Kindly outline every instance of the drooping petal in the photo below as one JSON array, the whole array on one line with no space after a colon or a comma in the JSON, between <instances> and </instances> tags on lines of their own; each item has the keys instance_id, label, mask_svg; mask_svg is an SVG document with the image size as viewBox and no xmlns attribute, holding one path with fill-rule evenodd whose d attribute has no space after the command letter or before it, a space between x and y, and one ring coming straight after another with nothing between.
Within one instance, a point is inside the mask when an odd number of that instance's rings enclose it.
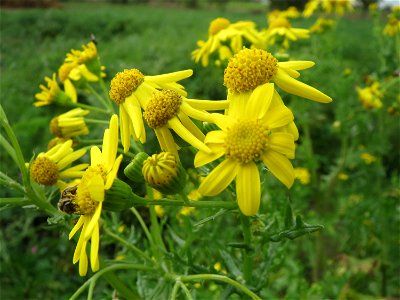
<instances>
[{"instance_id":1,"label":"drooping petal","mask_svg":"<svg viewBox=\"0 0 400 300\"><path fill-rule=\"evenodd\" d=\"M178 115L178 117L182 123L184 127L186 127L195 137L201 141L205 141L204 140L205 137L203 133L194 123L185 113L179 112Z\"/></svg>"},{"instance_id":2,"label":"drooping petal","mask_svg":"<svg viewBox=\"0 0 400 300\"><path fill-rule=\"evenodd\" d=\"M260 177L257 165L253 162L245 164L241 164L238 170L236 180L236 185L237 197L238 205L242 213L247 216L251 216L256 214L259 208L260 204Z\"/></svg>"},{"instance_id":3,"label":"drooping petal","mask_svg":"<svg viewBox=\"0 0 400 300\"><path fill-rule=\"evenodd\" d=\"M185 102L186 102L194 108L196 109L209 111L220 110L224 110L228 108L229 106L230 101L228 100L206 100L190 99L186 99Z\"/></svg>"},{"instance_id":4,"label":"drooping petal","mask_svg":"<svg viewBox=\"0 0 400 300\"><path fill-rule=\"evenodd\" d=\"M203 151L210 153L211 151L204 143L199 140L187 129L182 124L177 117L174 117L168 121L168 123L169 127L175 131L181 138L196 148Z\"/></svg>"},{"instance_id":5,"label":"drooping petal","mask_svg":"<svg viewBox=\"0 0 400 300\"><path fill-rule=\"evenodd\" d=\"M181 103L180 110L187 115L195 119L207 122L212 122L212 119L210 114L204 111L199 110L192 107L187 103L186 104L185 101Z\"/></svg>"},{"instance_id":6,"label":"drooping petal","mask_svg":"<svg viewBox=\"0 0 400 300\"><path fill-rule=\"evenodd\" d=\"M279 69L273 79L277 86L289 93L302 97L319 102L324 103L328 103L332 102L332 98L328 96L316 89L293 78L288 75L285 71Z\"/></svg>"},{"instance_id":7,"label":"drooping petal","mask_svg":"<svg viewBox=\"0 0 400 300\"><path fill-rule=\"evenodd\" d=\"M93 228L94 230L95 226L98 226L98 221L99 221L102 209L102 202L99 202L93 215L90 221L87 226L87 228L83 231L82 232L83 235L85 240L89 240L91 237L93 232Z\"/></svg>"},{"instance_id":8,"label":"drooping petal","mask_svg":"<svg viewBox=\"0 0 400 300\"><path fill-rule=\"evenodd\" d=\"M64 82L64 89L66 94L70 97L72 102L76 103L77 101L77 93L76 89L74 85L71 81L71 80L67 78Z\"/></svg>"},{"instance_id":9,"label":"drooping petal","mask_svg":"<svg viewBox=\"0 0 400 300\"><path fill-rule=\"evenodd\" d=\"M266 151L263 155L262 159L264 163L273 175L279 180L288 188L292 186L294 179L294 174L293 167L289 160L283 155L273 151Z\"/></svg>"},{"instance_id":10,"label":"drooping petal","mask_svg":"<svg viewBox=\"0 0 400 300\"><path fill-rule=\"evenodd\" d=\"M98 261L99 241L100 240L99 235L99 227L98 223L97 223L94 228L93 231L91 238L90 258L90 262L92 271L94 272L98 270L98 265L97 267L96 264Z\"/></svg>"},{"instance_id":11,"label":"drooping petal","mask_svg":"<svg viewBox=\"0 0 400 300\"><path fill-rule=\"evenodd\" d=\"M223 145L215 144L210 144L207 146L211 149L212 153L206 153L202 151L198 151L194 159L194 165L195 167L199 167L211 162L217 159L223 155L225 154L225 149Z\"/></svg>"},{"instance_id":12,"label":"drooping petal","mask_svg":"<svg viewBox=\"0 0 400 300\"><path fill-rule=\"evenodd\" d=\"M123 146L124 150L124 153L128 152L128 151L130 147L130 138L131 136L129 120L129 116L125 109L126 108L122 105L119 106L120 114L120 128L121 142Z\"/></svg>"},{"instance_id":13,"label":"drooping petal","mask_svg":"<svg viewBox=\"0 0 400 300\"><path fill-rule=\"evenodd\" d=\"M236 161L230 159L226 159L207 175L207 176L202 182L198 190L200 194L208 196L212 196L216 195L220 193L227 188L227 187L233 180L236 176L239 165Z\"/></svg>"},{"instance_id":14,"label":"drooping petal","mask_svg":"<svg viewBox=\"0 0 400 300\"><path fill-rule=\"evenodd\" d=\"M169 129L165 127L160 127L155 129L156 133L156 134L160 142L160 146L162 147L162 150L167 151L173 153L175 157L179 160L178 150L173 137Z\"/></svg>"},{"instance_id":15,"label":"drooping petal","mask_svg":"<svg viewBox=\"0 0 400 300\"><path fill-rule=\"evenodd\" d=\"M83 225L85 220L85 216L81 215L77 222L69 234L69 241L76 233Z\"/></svg>"},{"instance_id":16,"label":"drooping petal","mask_svg":"<svg viewBox=\"0 0 400 300\"><path fill-rule=\"evenodd\" d=\"M247 101L244 117L245 116L250 119L262 119L265 115L268 110L271 103L274 92L274 83L267 83L262 85L261 85L254 89ZM243 110L242 113L243 115Z\"/></svg>"},{"instance_id":17,"label":"drooping petal","mask_svg":"<svg viewBox=\"0 0 400 300\"><path fill-rule=\"evenodd\" d=\"M87 241L83 241L82 249L80 253L79 264L79 272L80 276L84 276L87 274L88 264L88 260L86 252L86 249Z\"/></svg>"},{"instance_id":18,"label":"drooping petal","mask_svg":"<svg viewBox=\"0 0 400 300\"><path fill-rule=\"evenodd\" d=\"M139 102L133 93L132 95L127 98L123 104L124 107L130 118L135 134L136 137L140 139L145 133L142 129L144 125L143 122L141 107Z\"/></svg>"}]
</instances>

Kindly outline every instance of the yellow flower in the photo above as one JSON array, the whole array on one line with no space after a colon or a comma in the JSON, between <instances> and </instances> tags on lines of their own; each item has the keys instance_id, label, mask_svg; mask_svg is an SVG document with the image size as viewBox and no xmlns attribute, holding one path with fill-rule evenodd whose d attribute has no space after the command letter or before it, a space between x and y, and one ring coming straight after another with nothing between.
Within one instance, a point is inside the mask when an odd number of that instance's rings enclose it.
<instances>
[{"instance_id":1,"label":"yellow flower","mask_svg":"<svg viewBox=\"0 0 400 300\"><path fill-rule=\"evenodd\" d=\"M183 86L176 82L189 77L193 74L193 70L187 70L155 76L145 76L137 69L126 69L122 72L118 72L111 82L110 98L120 106L120 127L122 144L125 152L129 151L130 143L130 137L133 136L135 140L140 140L143 144L146 140L146 134L142 114L142 109L146 109L148 103L155 91L162 89L167 89L172 90L182 96L186 96L187 94Z\"/></svg>"},{"instance_id":2,"label":"yellow flower","mask_svg":"<svg viewBox=\"0 0 400 300\"><path fill-rule=\"evenodd\" d=\"M296 41L299 39L305 39L309 38L309 30L300 28L293 28L288 19L284 17L278 17L269 22L269 27L263 33L266 39L268 45L273 45L277 43L278 38L282 38L282 46L287 49L289 46L289 41Z\"/></svg>"},{"instance_id":3,"label":"yellow flower","mask_svg":"<svg viewBox=\"0 0 400 300\"><path fill-rule=\"evenodd\" d=\"M79 50L71 49L70 53L66 54L65 62L70 63L74 63L78 65L83 64L85 64L93 60L98 58L97 49L97 48L94 42L89 42L88 44L84 45L82 45L83 50Z\"/></svg>"},{"instance_id":4,"label":"yellow flower","mask_svg":"<svg viewBox=\"0 0 400 300\"><path fill-rule=\"evenodd\" d=\"M238 205L243 214L249 216L257 213L260 202L260 177L257 162L261 160L275 177L279 179L288 189L292 186L294 179L293 168L289 160L294 158L295 145L293 134L280 131L282 127L286 126L293 121L293 114L271 91L273 83L258 86L243 103L236 112L229 111L228 115L213 114L214 122L222 129L208 132L205 139L205 144L214 152L208 153L200 150L195 157L194 163L197 168L224 156L224 161L211 171L201 183L198 190L202 195L213 196L221 193L236 177L236 190Z\"/></svg>"},{"instance_id":5,"label":"yellow flower","mask_svg":"<svg viewBox=\"0 0 400 300\"><path fill-rule=\"evenodd\" d=\"M41 92L36 94L35 97L37 101L33 105L37 107L49 105L53 103L64 105L71 101L76 103L76 100L70 92L66 90L66 92L62 91L59 86L56 79L56 74L54 73L52 78L45 76L45 80L47 83L47 87L41 84L40 86Z\"/></svg>"},{"instance_id":6,"label":"yellow flower","mask_svg":"<svg viewBox=\"0 0 400 300\"><path fill-rule=\"evenodd\" d=\"M347 11L351 12L351 11L355 10L353 9L352 0L310 0L306 3L305 8L303 14L305 17L309 17L319 8L320 8L325 12L329 14L334 13L341 16L342 15Z\"/></svg>"},{"instance_id":7,"label":"yellow flower","mask_svg":"<svg viewBox=\"0 0 400 300\"><path fill-rule=\"evenodd\" d=\"M63 180L81 177L88 164L80 164L70 168L70 166L73 162L79 159L86 153L85 149L74 151L72 147L72 140L69 140L61 144L55 146L46 152L39 153L29 166L31 177L35 182L48 186L56 185L61 187L64 183Z\"/></svg>"},{"instance_id":8,"label":"yellow flower","mask_svg":"<svg viewBox=\"0 0 400 300\"><path fill-rule=\"evenodd\" d=\"M274 10L267 14L267 21L270 22L277 18L281 17L288 18L296 18L300 17L300 13L296 7L294 6L290 6L286 10L280 11L282 10Z\"/></svg>"},{"instance_id":9,"label":"yellow flower","mask_svg":"<svg viewBox=\"0 0 400 300\"><path fill-rule=\"evenodd\" d=\"M367 109L377 108L381 108L383 105L381 99L384 96L380 89L380 85L379 82L374 82L369 86L363 88L357 87L356 88L356 92L357 90L358 97L363 106Z\"/></svg>"},{"instance_id":10,"label":"yellow flower","mask_svg":"<svg viewBox=\"0 0 400 300\"><path fill-rule=\"evenodd\" d=\"M86 125L84 118L89 112L88 110L84 110L80 108L75 108L65 113L53 118L50 123L50 130L56 137L63 138L70 138L76 136L82 135L86 135L90 132Z\"/></svg>"},{"instance_id":11,"label":"yellow flower","mask_svg":"<svg viewBox=\"0 0 400 300\"><path fill-rule=\"evenodd\" d=\"M252 91L260 85L270 82L274 82L278 87L287 92L292 94L322 103L328 103L333 100L328 96L314 88L297 80L300 75L298 71L310 68L315 64L311 61L294 61L280 62L270 53L261 49L244 49L231 58L224 73L224 84L228 89L228 100L230 100L232 105L236 102L240 102L242 97L248 97L248 93Z\"/></svg>"},{"instance_id":12,"label":"yellow flower","mask_svg":"<svg viewBox=\"0 0 400 300\"><path fill-rule=\"evenodd\" d=\"M388 15L388 21L383 30L383 34L387 36L393 37L394 36L398 33L400 32L400 21L399 16L393 13L392 13Z\"/></svg>"},{"instance_id":13,"label":"yellow flower","mask_svg":"<svg viewBox=\"0 0 400 300\"><path fill-rule=\"evenodd\" d=\"M322 18L324 17L319 17L315 22L310 28L310 32L315 33L322 33L326 31L334 26L336 22L332 19Z\"/></svg>"},{"instance_id":14,"label":"yellow flower","mask_svg":"<svg viewBox=\"0 0 400 300\"><path fill-rule=\"evenodd\" d=\"M340 172L338 175L338 179L342 181L347 181L349 179L349 175L343 172Z\"/></svg>"},{"instance_id":15,"label":"yellow flower","mask_svg":"<svg viewBox=\"0 0 400 300\"><path fill-rule=\"evenodd\" d=\"M143 116L150 128L154 129L162 150L170 152L174 154L178 159L178 149L174 141L173 134L169 131L171 129L184 140L196 148L206 151L210 151L203 143L204 135L189 117L207 122L212 122L211 115L203 110L218 110L228 108L228 101L216 101L188 99L182 96L175 91L170 90L155 91L144 108Z\"/></svg>"},{"instance_id":16,"label":"yellow flower","mask_svg":"<svg viewBox=\"0 0 400 300\"><path fill-rule=\"evenodd\" d=\"M310 183L310 174L307 168L298 168L294 168L294 178L299 180L302 183L300 184L306 185Z\"/></svg>"},{"instance_id":17,"label":"yellow flower","mask_svg":"<svg viewBox=\"0 0 400 300\"><path fill-rule=\"evenodd\" d=\"M99 247L99 221L106 190L110 189L117 175L117 172L122 159L122 155L116 157L118 146L118 118L116 114L111 117L109 128L105 130L104 134L102 150L95 146L91 148L91 164L85 172L80 182L77 186L73 202L75 209L75 213L81 214L80 218L69 234L69 240L81 229L80 236L74 253L73 260L74 265L79 261L79 272L80 276L85 276L88 268L88 260L86 250L87 243L91 241L90 256L90 262L93 273L99 269L98 251Z\"/></svg>"},{"instance_id":18,"label":"yellow flower","mask_svg":"<svg viewBox=\"0 0 400 300\"><path fill-rule=\"evenodd\" d=\"M207 41L199 41L197 44L199 48L192 51L192 58L197 64L200 60L203 67L208 66L210 55L216 52L222 47L224 47L223 51L219 53L219 61L223 61L239 51L244 45L248 43L255 47L263 48L263 40L256 28L256 23L249 21L240 21L232 24L227 18L215 18L210 24L208 37Z\"/></svg>"},{"instance_id":19,"label":"yellow flower","mask_svg":"<svg viewBox=\"0 0 400 300\"><path fill-rule=\"evenodd\" d=\"M367 164L369 165L370 164L376 161L377 159L376 157L371 154L367 152L363 152L360 156L363 161Z\"/></svg>"}]
</instances>

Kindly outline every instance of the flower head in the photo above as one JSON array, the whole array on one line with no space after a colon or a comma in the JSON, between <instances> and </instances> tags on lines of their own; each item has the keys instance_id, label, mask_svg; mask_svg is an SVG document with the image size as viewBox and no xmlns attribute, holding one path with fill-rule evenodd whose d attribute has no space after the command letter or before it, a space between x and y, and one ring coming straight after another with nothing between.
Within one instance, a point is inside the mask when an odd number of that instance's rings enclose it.
<instances>
[{"instance_id":1,"label":"flower head","mask_svg":"<svg viewBox=\"0 0 400 300\"><path fill-rule=\"evenodd\" d=\"M87 243L91 240L90 258L91 268L93 272L99 269L98 253L99 245L99 221L106 190L110 189L116 177L122 159L122 155L117 157L118 141L118 117L114 114L111 118L109 128L105 130L104 134L102 150L95 146L91 148L91 163L83 175L81 181L77 186L74 192L72 203L74 206L74 213L81 214L80 218L69 234L69 240L81 229L81 233L74 253L73 260L74 265L79 261L79 274L85 277L88 267L88 260L86 250Z\"/></svg>"},{"instance_id":2,"label":"flower head","mask_svg":"<svg viewBox=\"0 0 400 300\"><path fill-rule=\"evenodd\" d=\"M342 16L346 11L350 12L354 10L352 0L309 0L306 4L303 14L306 17L310 17L316 10L320 8L325 12L329 14L335 13L336 14Z\"/></svg>"},{"instance_id":3,"label":"flower head","mask_svg":"<svg viewBox=\"0 0 400 300\"><path fill-rule=\"evenodd\" d=\"M183 86L176 82L191 76L193 72L192 70L185 70L161 75L149 76L145 76L137 69L126 69L122 72L118 72L112 80L109 94L112 100L120 106L120 127L122 144L126 153L130 146L130 137L133 136L135 140L140 140L143 144L146 140L146 134L142 114L142 109L146 109L147 105L155 91L165 89L173 90L180 95L186 96L187 94Z\"/></svg>"},{"instance_id":4,"label":"flower head","mask_svg":"<svg viewBox=\"0 0 400 300\"><path fill-rule=\"evenodd\" d=\"M76 102L72 94L71 94L66 90L65 92L61 90L59 85L56 79L56 74L54 73L52 77L53 78L45 77L45 82L46 80L48 86L40 85L41 92L36 94L35 97L37 101L33 105L37 107L49 105L53 103L64 105L69 102Z\"/></svg>"},{"instance_id":5,"label":"flower head","mask_svg":"<svg viewBox=\"0 0 400 300\"><path fill-rule=\"evenodd\" d=\"M86 153L86 149L82 149L74 151L72 147L72 140L68 140L53 147L46 152L39 153L29 166L29 169L31 177L35 182L48 186L56 185L60 187L64 184L63 180L81 177L84 172L83 170L89 165L87 164L81 164L71 167L70 166L73 162L81 158Z\"/></svg>"},{"instance_id":6,"label":"flower head","mask_svg":"<svg viewBox=\"0 0 400 300\"><path fill-rule=\"evenodd\" d=\"M310 174L308 170L309 169L299 167L298 168L294 168L294 178L299 180L301 184L306 185L310 183Z\"/></svg>"},{"instance_id":7,"label":"flower head","mask_svg":"<svg viewBox=\"0 0 400 300\"><path fill-rule=\"evenodd\" d=\"M286 17L278 17L272 19L269 23L269 27L263 33L267 41L267 45L272 45L277 44L279 40L281 40L282 46L287 49L289 46L289 41L296 41L300 39L309 39L309 30L301 28L294 28Z\"/></svg>"},{"instance_id":8,"label":"flower head","mask_svg":"<svg viewBox=\"0 0 400 300\"><path fill-rule=\"evenodd\" d=\"M258 210L260 202L260 176L257 165L259 162L263 162L274 176L289 188L293 183L294 177L293 168L289 160L294 158L295 143L293 135L280 130L293 121L293 113L277 98L277 94L272 93L274 85L270 83L258 87L252 92L241 107L241 111L235 112L229 111L228 115L213 114L215 122L222 129L208 132L205 139L205 144L214 152L208 153L201 150L196 154L194 163L196 167L202 166L223 156L226 158L202 181L198 190L202 195L211 196L219 194L236 178L236 191L239 208L246 215L254 215Z\"/></svg>"},{"instance_id":9,"label":"flower head","mask_svg":"<svg viewBox=\"0 0 400 300\"><path fill-rule=\"evenodd\" d=\"M89 112L88 110L84 110L80 108L75 108L65 113L53 118L50 123L50 130L56 137L63 138L69 138L81 135L86 135L90 132L86 125L84 118Z\"/></svg>"},{"instance_id":10,"label":"flower head","mask_svg":"<svg viewBox=\"0 0 400 300\"><path fill-rule=\"evenodd\" d=\"M393 6L391 10L391 14L390 12L387 17L388 18L387 23L384 28L383 30L383 34L387 36L393 37L394 36L400 32L400 5L396 6Z\"/></svg>"},{"instance_id":11,"label":"flower head","mask_svg":"<svg viewBox=\"0 0 400 300\"><path fill-rule=\"evenodd\" d=\"M208 66L210 56L218 51L219 55L219 60L216 60L219 64L229 58L240 50L245 45L249 44L255 47L263 47L264 42L260 34L256 29L256 23L249 21L240 21L232 24L227 18L216 18L209 24L208 37L207 41L199 41L198 44L199 48L194 50L192 53L192 58L196 63L200 61L204 67Z\"/></svg>"},{"instance_id":12,"label":"flower head","mask_svg":"<svg viewBox=\"0 0 400 300\"><path fill-rule=\"evenodd\" d=\"M356 88L359 100L363 106L367 109L371 109L375 108L380 109L383 105L381 100L384 96L381 90L380 91L380 86L379 82L373 82L371 85L363 88L357 87Z\"/></svg>"},{"instance_id":13,"label":"flower head","mask_svg":"<svg viewBox=\"0 0 400 300\"><path fill-rule=\"evenodd\" d=\"M299 70L307 69L313 66L315 62L309 61L294 61L280 62L270 53L261 49L249 49L245 48L231 58L224 72L224 84L228 89L228 99L232 102L236 101L235 98L252 91L259 86L269 82L274 82L278 87L287 92L295 95L319 102L328 103L333 100L329 97L316 89L295 79L300 76Z\"/></svg>"}]
</instances>

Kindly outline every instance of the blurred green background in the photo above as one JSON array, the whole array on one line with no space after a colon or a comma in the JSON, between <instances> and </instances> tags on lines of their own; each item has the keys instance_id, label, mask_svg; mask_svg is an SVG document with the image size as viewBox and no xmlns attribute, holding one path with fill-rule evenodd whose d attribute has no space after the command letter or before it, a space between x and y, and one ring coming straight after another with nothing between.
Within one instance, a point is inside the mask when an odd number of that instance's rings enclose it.
<instances>
[{"instance_id":1,"label":"blurred green background","mask_svg":"<svg viewBox=\"0 0 400 300\"><path fill-rule=\"evenodd\" d=\"M335 101L327 106L284 95L293 111L302 134L309 134L313 144L306 144L300 139L294 165L318 170L314 183L306 186L297 181L289 194L295 214L302 214L307 222L324 225L323 231L293 241L267 244L258 255L269 263L263 296L267 299L400 299L399 266L399 119L382 112L369 112L360 108L354 87L364 84L364 78L380 69L381 49L372 27L372 19L362 7L357 12L340 19L336 27L324 35L300 42L289 52L294 60L313 60L317 66L301 74L302 80L331 96ZM205 69L191 61L190 52L195 49L197 40L206 39L209 22L218 17L226 17L232 21L252 20L261 28L266 28L267 5L259 2L209 1L177 1L166 4L162 1L138 1L88 2L32 1L30 6L49 6L25 9L5 7L27 4L16 0L2 2L1 17L0 83L1 103L18 138L27 161L36 153L44 151L51 136L48 126L50 119L60 111L53 107L34 108L32 104L44 77L56 72L66 53L79 48L95 36L102 63L106 66L107 82L118 72L126 68L138 68L147 76L191 68L195 74L183 82L191 98L220 99L226 97L222 70L212 66ZM66 299L84 282L72 264L73 244L67 241L67 229L56 225L48 225L44 214L29 208L2 208L0 212L0 299ZM222 247L238 232L232 214L196 229L197 246L209 247L214 261L224 261L215 249ZM272 180L268 185L269 194L265 195L270 219L282 217L288 195ZM182 236L193 236L193 224L208 215L207 210L180 222L171 218L167 221L172 228L182 230ZM135 222L125 215L109 214L110 221L116 230L123 220L133 240L140 244L140 234L135 231ZM18 178L17 170L6 153L0 151L1 170L13 178ZM96 299L110 299L111 289L104 281L96 289ZM118 247L105 237L103 251L110 256L118 254ZM207 299L213 295L219 299L211 283L204 291L197 291L197 299ZM377 156L379 161L368 165L359 158L364 150ZM307 29L317 18L294 20L294 25ZM217 228L231 228L231 233L220 237ZM339 171L349 175L349 180L341 181L336 178ZM2 188L0 194L4 197L13 195L13 191ZM388 104L394 99L397 90L388 95ZM206 251L196 259L206 262ZM351 69L351 74L343 75L345 69Z\"/></svg>"}]
</instances>

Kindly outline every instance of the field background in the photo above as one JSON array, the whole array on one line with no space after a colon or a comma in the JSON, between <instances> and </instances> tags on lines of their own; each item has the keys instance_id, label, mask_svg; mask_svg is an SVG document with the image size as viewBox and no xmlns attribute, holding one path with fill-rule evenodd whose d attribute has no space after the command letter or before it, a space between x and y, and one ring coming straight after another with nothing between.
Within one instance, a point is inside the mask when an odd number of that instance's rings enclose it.
<instances>
[{"instance_id":1,"label":"field background","mask_svg":"<svg viewBox=\"0 0 400 300\"><path fill-rule=\"evenodd\" d=\"M292 204L295 212L302 214L307 222L324 225L323 231L263 249L265 257L273 253L265 297L269 299L400 299L399 266L399 117L384 116L386 126L377 131L377 115L361 110L354 87L364 84L365 76L380 68L379 43L372 29L372 22L367 12L360 11L340 19L333 30L322 36L313 36L310 40L299 42L291 53L295 60L313 60L317 65L302 75L302 80L331 96L335 101L327 106L300 99L289 99L300 127L307 123L313 145L303 145L301 139L294 165L308 167L318 163L318 180L314 186L303 186L297 181L292 190ZM92 33L96 38L102 63L106 66L107 82L118 72L126 68L139 68L144 74L153 75L185 69L194 69L194 76L184 82L190 97L202 99L223 99L225 95L221 70L213 67L205 69L191 61L190 52L195 49L197 39L206 39L209 22L217 17L226 17L232 21L252 20L261 28L266 27L265 6L258 4L231 3L223 9L217 6L195 9L189 9L178 6L160 6L122 5L102 3L71 3L49 9L1 9L0 78L1 103L20 141L26 160L45 149L51 136L48 126L49 120L60 111L53 107L34 108L32 104L44 77L55 72L70 49L78 49L89 41ZM47 225L46 216L30 208L13 208L0 210L0 252L0 299L66 299L86 280L78 277L72 262L73 244L67 241L67 229L57 228ZM221 237L215 229L207 239L203 238L211 228L207 227L197 231L200 246L210 242L222 245L234 233ZM347 181L328 181L333 169L339 164L345 142L348 151L345 162L340 162L340 171L345 171L351 178ZM271 202L270 211L280 212L284 209L286 196L279 189L271 193L271 199L282 199ZM1 151L1 171L17 179L18 172L5 153ZM378 162L370 165L362 165L360 145L380 157ZM110 288L103 282L104 286L96 288L96 299L109 299ZM208 285L204 291L197 291L198 299L206 299L216 291L215 285ZM230 228L235 232L234 221L218 220L214 228ZM294 20L299 27L309 27L316 18ZM14 192L1 188L1 197L12 196ZM111 242L105 240L107 252L113 253ZM313 150L313 160L306 154L310 146ZM341 122L340 130L332 126L336 120ZM347 67L352 71L347 77L342 74ZM188 221L196 223L205 214ZM215 253L214 262L222 259ZM231 227L222 227L225 221Z\"/></svg>"}]
</instances>

